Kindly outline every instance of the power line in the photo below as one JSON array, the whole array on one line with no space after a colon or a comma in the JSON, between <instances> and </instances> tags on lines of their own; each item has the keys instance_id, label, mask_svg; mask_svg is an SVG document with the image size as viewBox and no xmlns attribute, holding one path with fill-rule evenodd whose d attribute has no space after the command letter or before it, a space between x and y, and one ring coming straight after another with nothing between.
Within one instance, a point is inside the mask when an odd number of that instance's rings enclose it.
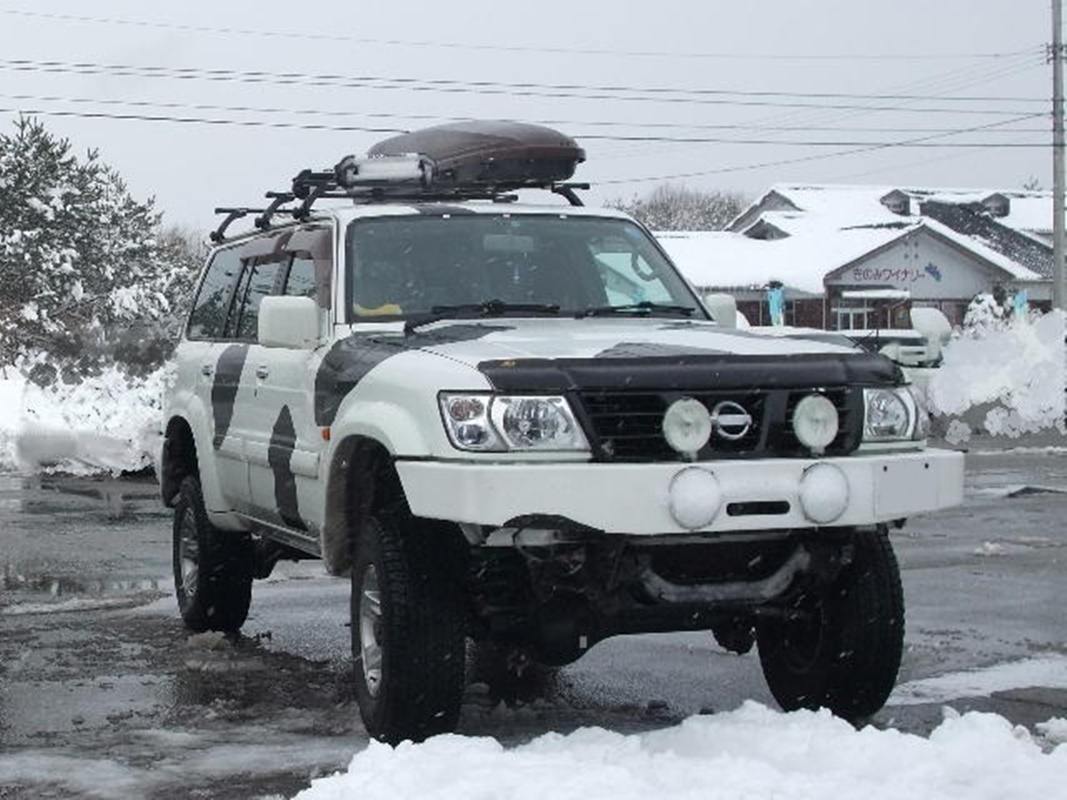
<instances>
[{"instance_id":1,"label":"power line","mask_svg":"<svg viewBox=\"0 0 1067 800\"><path fill-rule=\"evenodd\" d=\"M25 60L0 61L0 69L22 72L71 74L257 84L312 86L340 88L494 95L556 99L572 99L667 103L671 104L808 109L836 109L868 111L894 111L1002 116L1009 116L1019 112L1000 108L953 108L937 107L911 108L903 106L821 102L820 98L851 97L873 100L882 99L877 95L851 95L826 93L744 92L725 90L638 89L622 87L584 87L572 84L542 84L362 76L324 75L219 69L185 68ZM944 97L902 96L907 102L928 101L949 102ZM967 102L1008 102L1005 98L958 98ZM793 97L820 102L776 101L760 97ZM1015 99L1011 101L1033 105L1045 101L1031 98Z\"/></svg>"},{"instance_id":2,"label":"power line","mask_svg":"<svg viewBox=\"0 0 1067 800\"><path fill-rule=\"evenodd\" d=\"M1036 66L1031 64L1016 66L1002 64L988 65L974 65L942 74L904 83L890 89L890 92L899 93L936 90L937 96L947 91L959 91L996 80ZM765 123L779 123L786 121L818 122L824 124L834 123L878 112L874 110L855 109L850 111L828 110L802 110L785 112L761 118ZM767 164L739 165L735 168L727 168L726 172L735 172L774 166L798 163L797 159L790 158ZM823 155L799 158L800 162L828 157ZM994 127L999 128L1001 122L991 126L980 126L987 130ZM856 152L865 152L865 147ZM921 109L912 109L917 113Z\"/></svg>"},{"instance_id":3,"label":"power line","mask_svg":"<svg viewBox=\"0 0 1067 800\"><path fill-rule=\"evenodd\" d=\"M952 101L952 97L945 95L988 83L1043 66L1039 60L1029 58L1020 63L1010 64L976 65L904 83L884 93L902 96L907 104L913 98L925 101ZM843 120L881 111L878 107L868 105L866 110L859 108L843 110L827 109L791 111L760 118L770 124L793 120L830 122ZM1044 108L1047 102L1043 99L1032 101Z\"/></svg>"},{"instance_id":4,"label":"power line","mask_svg":"<svg viewBox=\"0 0 1067 800\"><path fill-rule=\"evenodd\" d=\"M60 110L53 110L41 108L18 108L0 107L0 113L20 114L28 116L35 116L132 121L220 126L343 132L360 132L386 134L407 133L407 128L384 126L350 125L336 125L256 120L243 120L205 117L99 112Z\"/></svg>"},{"instance_id":5,"label":"power line","mask_svg":"<svg viewBox=\"0 0 1067 800\"><path fill-rule=\"evenodd\" d=\"M604 186L634 183L663 182L722 174L751 171L814 161L860 154L896 147L912 146L945 135L936 134L931 136L891 143L874 144L856 148L778 160L676 174L626 178L601 181L597 185ZM976 132L990 127L1011 123L1000 122L958 131L958 134ZM1020 121L1037 115L1028 115L1013 121Z\"/></svg>"},{"instance_id":6,"label":"power line","mask_svg":"<svg viewBox=\"0 0 1067 800\"><path fill-rule=\"evenodd\" d=\"M1006 142L983 143L979 142L962 142L950 143L929 141L933 139L982 131L990 126L978 126L895 142L844 141L814 140L732 139L720 137L668 137L589 134L573 134L580 141L638 142L668 144L723 144L861 148L858 152L889 147L932 148L955 148L1024 149L1044 147L1044 143ZM407 131L404 127L256 120L213 117L61 110L40 108L30 109L0 108L0 112L43 116L185 124L342 132L399 133ZM1012 123L1028 120L1041 115L1031 114L1011 119Z\"/></svg>"},{"instance_id":7,"label":"power line","mask_svg":"<svg viewBox=\"0 0 1067 800\"><path fill-rule=\"evenodd\" d=\"M484 51L529 53L686 59L784 61L917 61L992 60L1007 58L1029 52L1030 48L1015 51L947 54L873 54L869 53L835 54L732 53L728 52L710 53L664 51L626 51L602 49L486 44L425 40L386 39L330 34L156 22L152 21L41 12L16 9L0 9L0 13L31 19L65 22L100 24L221 35L233 35L357 44Z\"/></svg>"},{"instance_id":8,"label":"power line","mask_svg":"<svg viewBox=\"0 0 1067 800\"><path fill-rule=\"evenodd\" d=\"M188 103L91 98L54 95L8 94L0 93L0 98L18 102L59 103L204 112L223 112L229 114L284 114L299 117L307 117L383 119L439 123L445 121L462 121L470 117L445 117L427 114L364 112L330 109ZM956 133L958 128L932 128L869 126L852 127L836 126L769 126L757 124L715 124L605 120L537 119L540 124L572 128L580 126L656 130L711 130L810 133L822 132L895 134ZM1012 135L1017 134L1045 134L1045 128L998 128L985 131L990 134ZM584 138L615 138L620 141L629 141L631 137L608 137L585 133ZM672 137L639 137L643 139L670 141ZM397 130L406 129L397 121Z\"/></svg>"}]
</instances>

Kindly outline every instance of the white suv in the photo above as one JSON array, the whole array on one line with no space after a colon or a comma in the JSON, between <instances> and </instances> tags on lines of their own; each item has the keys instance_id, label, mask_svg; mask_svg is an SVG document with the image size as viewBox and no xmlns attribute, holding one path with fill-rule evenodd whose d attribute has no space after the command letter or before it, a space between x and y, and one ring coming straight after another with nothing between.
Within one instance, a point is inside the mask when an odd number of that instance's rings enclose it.
<instances>
[{"instance_id":1,"label":"white suv","mask_svg":"<svg viewBox=\"0 0 1067 800\"><path fill-rule=\"evenodd\" d=\"M898 367L879 355L807 339L770 337L718 326L649 233L623 213L582 207L569 178L584 155L571 139L547 128L509 123L462 123L395 137L327 172L304 171L263 210L228 209L199 285L168 392L161 477L163 501L174 508L174 572L180 612L191 629L237 631L247 618L252 584L282 558L321 558L330 574L351 576L351 632L358 704L369 734L390 742L451 730L461 710L467 640L555 665L569 663L605 636L637 632L710 629L724 647L745 653L755 641L770 690L785 709L825 706L850 719L879 710L894 685L902 648L904 614L900 577L887 530L907 517L960 502L962 455L924 448L925 421ZM520 205L510 193L533 186L569 199L541 206ZM255 230L226 240L229 223L254 212Z\"/></svg>"}]
</instances>

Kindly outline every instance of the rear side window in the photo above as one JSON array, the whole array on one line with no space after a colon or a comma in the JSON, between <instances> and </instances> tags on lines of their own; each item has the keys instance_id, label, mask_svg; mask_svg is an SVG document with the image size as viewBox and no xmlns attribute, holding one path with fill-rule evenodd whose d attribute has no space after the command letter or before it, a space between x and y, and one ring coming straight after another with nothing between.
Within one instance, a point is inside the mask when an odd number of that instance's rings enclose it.
<instances>
[{"instance_id":1,"label":"rear side window","mask_svg":"<svg viewBox=\"0 0 1067 800\"><path fill-rule=\"evenodd\" d=\"M189 321L187 334L190 339L215 339L222 338L231 302L235 280L241 269L239 251L236 247L216 252L202 281Z\"/></svg>"}]
</instances>

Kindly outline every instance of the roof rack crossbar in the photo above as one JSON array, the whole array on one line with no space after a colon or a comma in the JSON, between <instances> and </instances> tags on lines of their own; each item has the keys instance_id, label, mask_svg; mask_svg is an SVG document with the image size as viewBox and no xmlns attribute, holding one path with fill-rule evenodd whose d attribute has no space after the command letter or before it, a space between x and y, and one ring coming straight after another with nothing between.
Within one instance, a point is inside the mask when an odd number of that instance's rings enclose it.
<instances>
[{"instance_id":1,"label":"roof rack crossbar","mask_svg":"<svg viewBox=\"0 0 1067 800\"><path fill-rule=\"evenodd\" d=\"M575 182L569 183L553 183L548 186L550 191L563 197L568 201L571 206L580 207L585 205L576 192L578 190L588 191L590 188L590 184L586 182L579 183Z\"/></svg>"},{"instance_id":2,"label":"roof rack crossbar","mask_svg":"<svg viewBox=\"0 0 1067 800\"><path fill-rule=\"evenodd\" d=\"M263 230L267 229L274 214L284 210L282 206L296 198L291 192L267 192L266 197L272 200L270 204L254 221L254 225L256 229Z\"/></svg>"},{"instance_id":3,"label":"roof rack crossbar","mask_svg":"<svg viewBox=\"0 0 1067 800\"><path fill-rule=\"evenodd\" d=\"M312 206L318 199L328 196L336 196L330 191L335 187L332 182L328 183L324 182L311 189L304 198L300 206L292 212L295 219L305 220L310 214Z\"/></svg>"},{"instance_id":4,"label":"roof rack crossbar","mask_svg":"<svg viewBox=\"0 0 1067 800\"><path fill-rule=\"evenodd\" d=\"M295 198L305 200L317 188L324 186L335 189L337 185L334 171L314 171L310 169L304 169L293 178L292 183L291 193Z\"/></svg>"},{"instance_id":5,"label":"roof rack crossbar","mask_svg":"<svg viewBox=\"0 0 1067 800\"><path fill-rule=\"evenodd\" d=\"M219 214L226 214L226 216L216 229L209 234L209 237L212 242L219 243L225 241L225 232L230 225L235 221L244 217L251 213L258 213L266 210L243 207L236 207L232 208L224 207L218 207L214 209L214 213Z\"/></svg>"}]
</instances>

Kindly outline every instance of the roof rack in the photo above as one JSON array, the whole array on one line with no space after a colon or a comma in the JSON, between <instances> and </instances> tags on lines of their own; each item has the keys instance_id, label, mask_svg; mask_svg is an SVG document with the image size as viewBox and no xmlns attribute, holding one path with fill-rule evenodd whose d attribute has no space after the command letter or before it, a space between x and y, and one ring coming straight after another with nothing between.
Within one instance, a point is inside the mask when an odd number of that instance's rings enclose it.
<instances>
[{"instance_id":1,"label":"roof rack","mask_svg":"<svg viewBox=\"0 0 1067 800\"><path fill-rule=\"evenodd\" d=\"M575 190L588 189L588 183L566 183L586 155L574 140L550 128L526 123L471 121L436 126L386 139L372 147L365 157L346 156L330 171L303 170L294 177L289 191L266 193L271 202L266 208L216 208L226 216L210 237L213 242L223 242L227 228L236 220L255 212L255 228L268 229L275 214L284 214L298 220L307 219L316 201L326 198L350 199L357 204L404 200L419 202L471 200L515 201L514 190L530 188L545 189L564 197L573 206L583 205Z\"/></svg>"}]
</instances>

